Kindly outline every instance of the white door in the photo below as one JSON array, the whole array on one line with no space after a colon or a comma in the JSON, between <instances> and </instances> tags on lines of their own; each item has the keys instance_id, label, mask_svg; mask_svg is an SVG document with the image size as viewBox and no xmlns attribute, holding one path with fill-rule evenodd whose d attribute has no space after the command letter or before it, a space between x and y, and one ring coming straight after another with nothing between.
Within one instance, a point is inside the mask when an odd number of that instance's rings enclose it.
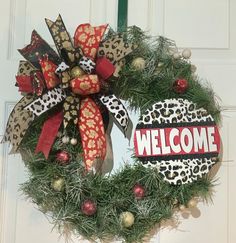
<instances>
[{"instance_id":1,"label":"white door","mask_svg":"<svg viewBox=\"0 0 236 243\"><path fill-rule=\"evenodd\" d=\"M234 186L236 182L236 152L234 138L236 134L236 98L234 94L236 86L236 0L230 0L129 0L128 25L136 24L144 29L150 30L153 35L161 34L175 40L179 48L190 47L193 53L192 61L197 67L198 74L211 82L214 89L221 98L224 111L221 133L224 146L224 153L222 165L217 175L219 178L213 199L214 204L206 205L202 204L189 215L183 215L177 229L170 221L165 223L166 228L153 233L150 242L169 243L236 243L236 233L234 229L236 225L236 195ZM3 135L5 123L9 114L15 103L20 98L17 89L13 87L15 82L14 78L20 57L16 50L29 43L31 31L35 29L48 41L52 44L50 35L44 22L44 18L55 19L60 12L63 17L66 25L71 34L79 23L89 22L93 24L110 23L112 27L116 27L117 11L117 0L57 0L12 0L6 1L0 0L0 45L1 49L0 62L0 135ZM7 156L8 149L6 145L0 145L0 179L1 183L0 194L0 243L42 243L64 242L63 238L59 239L56 232L51 232L52 226L42 213L37 211L32 204L26 201L18 190L18 184L24 181L27 176L19 156ZM119 145L114 144L115 156L118 162L119 155L116 149ZM120 149L125 153L125 147Z\"/></svg>"}]
</instances>

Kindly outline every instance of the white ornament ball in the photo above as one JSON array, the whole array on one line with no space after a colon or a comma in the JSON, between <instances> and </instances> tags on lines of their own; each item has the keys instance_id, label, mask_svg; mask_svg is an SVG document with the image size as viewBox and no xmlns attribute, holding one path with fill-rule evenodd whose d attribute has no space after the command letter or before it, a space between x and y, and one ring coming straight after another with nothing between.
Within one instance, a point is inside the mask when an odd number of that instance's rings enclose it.
<instances>
[{"instance_id":1,"label":"white ornament ball","mask_svg":"<svg viewBox=\"0 0 236 243\"><path fill-rule=\"evenodd\" d=\"M143 70L144 69L146 64L145 60L141 57L138 57L134 59L131 64L133 68L135 68L137 70Z\"/></svg>"},{"instance_id":2,"label":"white ornament ball","mask_svg":"<svg viewBox=\"0 0 236 243\"><path fill-rule=\"evenodd\" d=\"M64 136L63 138L62 136L62 143L66 144L69 143L70 140L68 136Z\"/></svg>"},{"instance_id":3,"label":"white ornament ball","mask_svg":"<svg viewBox=\"0 0 236 243\"><path fill-rule=\"evenodd\" d=\"M77 139L76 138L72 138L70 141L70 142L72 145L76 145L77 143Z\"/></svg>"},{"instance_id":4,"label":"white ornament ball","mask_svg":"<svg viewBox=\"0 0 236 243\"><path fill-rule=\"evenodd\" d=\"M180 59L181 56L180 53L177 52L173 54L173 58L176 59Z\"/></svg>"},{"instance_id":5,"label":"white ornament ball","mask_svg":"<svg viewBox=\"0 0 236 243\"><path fill-rule=\"evenodd\" d=\"M191 50L189 49L184 49L182 52L182 54L183 58L188 59L191 57Z\"/></svg>"},{"instance_id":6,"label":"white ornament ball","mask_svg":"<svg viewBox=\"0 0 236 243\"><path fill-rule=\"evenodd\" d=\"M193 73L196 72L197 68L195 65L191 65L191 70Z\"/></svg>"}]
</instances>

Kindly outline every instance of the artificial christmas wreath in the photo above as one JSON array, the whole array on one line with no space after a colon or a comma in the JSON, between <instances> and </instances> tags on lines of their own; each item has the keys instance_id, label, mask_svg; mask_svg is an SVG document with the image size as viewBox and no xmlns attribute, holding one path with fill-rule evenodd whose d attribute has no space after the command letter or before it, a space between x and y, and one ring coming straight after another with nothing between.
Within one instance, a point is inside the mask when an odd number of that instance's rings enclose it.
<instances>
[{"instance_id":1,"label":"artificial christmas wreath","mask_svg":"<svg viewBox=\"0 0 236 243\"><path fill-rule=\"evenodd\" d=\"M29 180L22 185L23 192L38 206L40 210L51 217L53 222L64 233L75 232L89 239L123 238L127 242L141 241L155 225L171 217L176 211L196 206L197 201L209 198L214 183L213 178L208 175L209 170L218 160L220 136L216 125L220 119L220 109L211 88L201 82L195 73L196 69L190 62L191 51L186 49L180 54L173 41L163 37L151 37L137 27L131 27L121 32L115 32L107 25L93 27L89 24L79 25L75 32L73 42L67 31L60 15L55 22L45 19L58 52L58 55L36 31L32 32L31 43L19 51L27 59L20 62L15 82L23 96L10 114L3 142L9 141L12 145L12 152L19 152L29 172ZM111 173L112 161L111 127L114 122L127 138L131 139L132 125L128 112L120 99L126 101L131 109L140 112L141 116L134 132L134 150L133 163L125 164L117 173Z\"/></svg>"}]
</instances>

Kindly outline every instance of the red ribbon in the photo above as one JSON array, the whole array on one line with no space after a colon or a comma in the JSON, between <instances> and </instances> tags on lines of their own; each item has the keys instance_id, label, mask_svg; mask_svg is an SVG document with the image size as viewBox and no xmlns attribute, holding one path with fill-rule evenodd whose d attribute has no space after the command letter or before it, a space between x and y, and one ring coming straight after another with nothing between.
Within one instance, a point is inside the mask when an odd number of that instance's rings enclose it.
<instances>
[{"instance_id":1,"label":"red ribbon","mask_svg":"<svg viewBox=\"0 0 236 243\"><path fill-rule=\"evenodd\" d=\"M32 84L31 77L26 75L18 75L17 77L16 75L16 80L19 88L19 92L31 93L33 92L33 88Z\"/></svg>"},{"instance_id":2,"label":"red ribbon","mask_svg":"<svg viewBox=\"0 0 236 243\"><path fill-rule=\"evenodd\" d=\"M101 57L97 59L96 64L96 74L98 75L104 80L108 79L115 71L115 66L105 57Z\"/></svg>"},{"instance_id":3,"label":"red ribbon","mask_svg":"<svg viewBox=\"0 0 236 243\"><path fill-rule=\"evenodd\" d=\"M63 112L58 112L52 116L45 122L44 123L40 136L38 142L35 152L35 153L42 152L45 156L46 160L47 159L52 146L56 137L61 124L63 120Z\"/></svg>"},{"instance_id":4,"label":"red ribbon","mask_svg":"<svg viewBox=\"0 0 236 243\"><path fill-rule=\"evenodd\" d=\"M87 171L91 169L96 159L104 160L106 153L106 141L102 116L98 107L94 101L90 98L83 98L81 103L78 126L80 133L84 154L84 160Z\"/></svg>"}]
</instances>

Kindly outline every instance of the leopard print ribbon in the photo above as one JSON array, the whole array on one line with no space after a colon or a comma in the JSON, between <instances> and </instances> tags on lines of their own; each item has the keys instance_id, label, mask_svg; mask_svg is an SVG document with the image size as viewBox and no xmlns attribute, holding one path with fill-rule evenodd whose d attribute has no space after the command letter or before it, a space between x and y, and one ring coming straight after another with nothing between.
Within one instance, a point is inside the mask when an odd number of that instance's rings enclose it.
<instances>
[{"instance_id":1,"label":"leopard print ribbon","mask_svg":"<svg viewBox=\"0 0 236 243\"><path fill-rule=\"evenodd\" d=\"M26 76L30 76L32 72L38 70L35 67L30 64L30 62L24 60L20 60L18 69L17 76L26 75Z\"/></svg>"},{"instance_id":2,"label":"leopard print ribbon","mask_svg":"<svg viewBox=\"0 0 236 243\"><path fill-rule=\"evenodd\" d=\"M33 101L33 98L29 96L25 96L19 101L13 109L9 117L7 124L5 133L2 142L6 142L9 141L12 146L11 154L12 153L16 153L23 138L27 130L34 119L35 117L33 113L24 109L25 106L29 104Z\"/></svg>"},{"instance_id":3,"label":"leopard print ribbon","mask_svg":"<svg viewBox=\"0 0 236 243\"><path fill-rule=\"evenodd\" d=\"M85 56L93 60L94 61L96 57L98 48L105 32L107 27L107 25L103 25L94 27L87 23L88 24L82 24L78 26L75 32L74 37L74 43L75 47L81 47Z\"/></svg>"},{"instance_id":4,"label":"leopard print ribbon","mask_svg":"<svg viewBox=\"0 0 236 243\"><path fill-rule=\"evenodd\" d=\"M80 108L80 100L76 95L72 93L70 96L67 96L63 104L63 115L64 113L63 119L63 123L65 129L71 120L72 120L75 125L78 123L78 112Z\"/></svg>"},{"instance_id":5,"label":"leopard print ribbon","mask_svg":"<svg viewBox=\"0 0 236 243\"><path fill-rule=\"evenodd\" d=\"M119 34L115 35L110 38L108 38L101 42L99 46L97 56L100 57L105 57L116 67L116 71L113 75L117 77L121 68L124 64L124 62L123 58L127 55L131 53L137 46L134 45L125 40L125 38L124 34Z\"/></svg>"},{"instance_id":6,"label":"leopard print ribbon","mask_svg":"<svg viewBox=\"0 0 236 243\"><path fill-rule=\"evenodd\" d=\"M66 55L66 59L69 59L64 61L73 63L81 58L83 54L80 48L75 49L72 42L69 34L62 19L61 15L59 15L55 22L52 21L48 19L45 19L46 23L48 27L57 49L62 58L64 59L65 57L63 54L67 54Z\"/></svg>"},{"instance_id":7,"label":"leopard print ribbon","mask_svg":"<svg viewBox=\"0 0 236 243\"><path fill-rule=\"evenodd\" d=\"M66 97L65 91L59 86L49 91L48 91L41 96L34 100L29 104L25 106L25 110L27 110L31 112L36 116L39 116L57 105L58 104L62 102Z\"/></svg>"},{"instance_id":8,"label":"leopard print ribbon","mask_svg":"<svg viewBox=\"0 0 236 243\"><path fill-rule=\"evenodd\" d=\"M103 162L106 154L106 140L103 121L101 113L98 106L96 104L92 99L87 97L81 100L80 112L79 117L78 126L80 133L84 154L84 159L85 165L87 170L91 170L96 160L100 160L100 158Z\"/></svg>"},{"instance_id":9,"label":"leopard print ribbon","mask_svg":"<svg viewBox=\"0 0 236 243\"><path fill-rule=\"evenodd\" d=\"M114 94L109 94L111 95L103 95L99 97L99 99L104 106L108 109L114 121L118 127L130 141L131 138L132 130L133 126L132 122L129 117L128 113L126 109L122 103Z\"/></svg>"}]
</instances>

